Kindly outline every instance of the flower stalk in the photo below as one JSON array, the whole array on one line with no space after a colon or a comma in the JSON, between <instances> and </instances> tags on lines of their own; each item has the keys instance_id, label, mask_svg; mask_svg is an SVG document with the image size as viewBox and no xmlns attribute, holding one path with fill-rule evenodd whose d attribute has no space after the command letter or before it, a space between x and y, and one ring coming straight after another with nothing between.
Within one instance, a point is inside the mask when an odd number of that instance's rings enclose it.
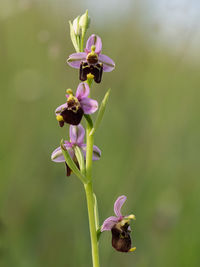
<instances>
[{"instance_id":1,"label":"flower stalk","mask_svg":"<svg viewBox=\"0 0 200 267\"><path fill-rule=\"evenodd\" d=\"M97 231L96 227L98 223L95 218L95 207L94 196L92 178L92 163L94 139L94 135L90 135L90 133L93 128L93 122L90 116L90 115L85 114L86 124L87 124L86 131L86 166L85 171L86 177L89 182L88 183L84 185L86 195L88 214L89 224L91 243L92 255L93 267L98 267L100 266L99 261L99 253L97 235ZM94 76L90 75L87 80L87 83L89 87L91 87L93 80ZM80 52L83 52L84 34L81 40L81 47Z\"/></svg>"},{"instance_id":2,"label":"flower stalk","mask_svg":"<svg viewBox=\"0 0 200 267\"><path fill-rule=\"evenodd\" d=\"M85 187L86 196L87 202L88 212L89 224L91 241L92 253L93 267L97 267L100 266L99 263L99 255L98 244L96 228L97 223L95 217L95 209L94 196L92 178L92 159L93 151L94 139L94 135L90 135L90 133L93 127L93 123L91 117L88 116L86 132L86 142L87 146L86 157L86 176L89 182Z\"/></svg>"},{"instance_id":3,"label":"flower stalk","mask_svg":"<svg viewBox=\"0 0 200 267\"><path fill-rule=\"evenodd\" d=\"M99 108L98 101L90 98L91 87L93 82L100 83L102 79L103 72L110 72L115 69L115 64L113 60L102 52L102 42L100 37L93 33L87 40L85 49L83 49L85 36L87 30L89 26L90 20L88 14L88 10L82 15L69 22L71 39L75 49L76 53L71 54L68 58L67 63L72 67L79 70L79 78L80 82L75 93L70 88L66 90L66 102L56 108L55 115L60 127L69 126L69 139L61 141L60 146L55 149L51 155L51 161L65 163L66 169L66 175L69 176L73 173L80 179L84 186L86 196L89 222L93 267L100 267L99 260L98 240L102 232L107 231L111 231L112 235L112 245L117 251L124 252L131 252L135 250L135 247L131 247L131 235L130 220L135 219L135 215L123 216L121 213L121 208L127 197L123 195L116 200L114 207L114 211L116 216L112 216L106 219L101 227L99 224L99 220L97 200L93 190L93 182L92 167L93 161L99 160L101 156L101 151L94 143L94 135L102 120L106 107L110 92L110 88L106 93ZM91 115L99 109L95 122L93 122ZM83 116L86 121L86 132L81 123ZM85 141L85 132L86 134L86 144Z\"/></svg>"},{"instance_id":4,"label":"flower stalk","mask_svg":"<svg viewBox=\"0 0 200 267\"><path fill-rule=\"evenodd\" d=\"M87 202L88 213L89 223L90 233L91 243L92 255L93 267L98 267L100 266L99 261L99 256L98 243L96 229L95 215L94 206L93 188L92 181L88 182L90 183L84 185L85 189L86 196Z\"/></svg>"}]
</instances>

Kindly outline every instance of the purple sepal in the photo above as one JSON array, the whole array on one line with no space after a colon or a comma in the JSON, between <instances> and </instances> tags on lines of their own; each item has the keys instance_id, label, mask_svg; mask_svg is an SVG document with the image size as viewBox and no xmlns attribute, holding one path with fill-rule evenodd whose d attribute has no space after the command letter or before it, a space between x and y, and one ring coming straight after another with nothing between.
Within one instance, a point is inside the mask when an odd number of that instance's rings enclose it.
<instances>
[{"instance_id":1,"label":"purple sepal","mask_svg":"<svg viewBox=\"0 0 200 267\"><path fill-rule=\"evenodd\" d=\"M87 54L85 52L81 52L79 53L75 53L71 54L67 60L67 62L71 67L79 69L80 67L81 62L85 60L86 60Z\"/></svg>"},{"instance_id":2,"label":"purple sepal","mask_svg":"<svg viewBox=\"0 0 200 267\"><path fill-rule=\"evenodd\" d=\"M84 112L84 114L91 114L95 112L96 112L96 111L98 108L98 102L95 100L88 98L85 98L81 99L80 103L82 108Z\"/></svg>"},{"instance_id":3,"label":"purple sepal","mask_svg":"<svg viewBox=\"0 0 200 267\"><path fill-rule=\"evenodd\" d=\"M110 72L115 68L115 64L113 60L109 57L103 54L100 54L99 57L99 63L100 61L103 65L103 71L106 72Z\"/></svg>"},{"instance_id":4,"label":"purple sepal","mask_svg":"<svg viewBox=\"0 0 200 267\"><path fill-rule=\"evenodd\" d=\"M90 53L91 51L91 46L93 46L94 44L95 48L95 53L99 54L100 52L101 54L102 46L102 42L100 37L94 34L92 34L88 39L86 45L86 50L85 48L86 53Z\"/></svg>"},{"instance_id":5,"label":"purple sepal","mask_svg":"<svg viewBox=\"0 0 200 267\"><path fill-rule=\"evenodd\" d=\"M55 162L65 162L64 155L63 157L62 151L60 146L54 150L51 155L51 160ZM73 158L74 154L74 152L72 148L72 144L70 142L66 141L65 140L64 146L66 150L68 150L69 153L72 158Z\"/></svg>"},{"instance_id":6,"label":"purple sepal","mask_svg":"<svg viewBox=\"0 0 200 267\"><path fill-rule=\"evenodd\" d=\"M108 217L104 222L101 228L101 232L106 231L110 231L113 227L118 221L118 218L114 216L110 216L112 217Z\"/></svg>"},{"instance_id":7,"label":"purple sepal","mask_svg":"<svg viewBox=\"0 0 200 267\"><path fill-rule=\"evenodd\" d=\"M126 200L127 198L127 197L123 195L119 197L118 197L114 204L114 211L117 217L121 217L122 216L121 212L121 208Z\"/></svg>"},{"instance_id":8,"label":"purple sepal","mask_svg":"<svg viewBox=\"0 0 200 267\"><path fill-rule=\"evenodd\" d=\"M52 153L51 156L51 160L55 162L65 162L64 156L63 156L62 152L61 147L56 148Z\"/></svg>"},{"instance_id":9,"label":"purple sepal","mask_svg":"<svg viewBox=\"0 0 200 267\"><path fill-rule=\"evenodd\" d=\"M71 144L75 144L79 146L83 144L84 140L85 132L85 130L81 124L77 125L79 126L74 126L70 125L70 136Z\"/></svg>"},{"instance_id":10,"label":"purple sepal","mask_svg":"<svg viewBox=\"0 0 200 267\"><path fill-rule=\"evenodd\" d=\"M67 103L65 103L56 108L55 113L57 115L59 115L63 110L67 108L68 104L67 106Z\"/></svg>"},{"instance_id":11,"label":"purple sepal","mask_svg":"<svg viewBox=\"0 0 200 267\"><path fill-rule=\"evenodd\" d=\"M84 98L87 98L90 92L90 90L89 86L86 82L82 82L78 85L76 93L76 97L79 101Z\"/></svg>"},{"instance_id":12,"label":"purple sepal","mask_svg":"<svg viewBox=\"0 0 200 267\"><path fill-rule=\"evenodd\" d=\"M93 147L93 155L92 160L95 161L99 160L101 156L101 151L95 144ZM87 147L86 144L82 144L81 146L85 159L86 157L86 151Z\"/></svg>"}]
</instances>

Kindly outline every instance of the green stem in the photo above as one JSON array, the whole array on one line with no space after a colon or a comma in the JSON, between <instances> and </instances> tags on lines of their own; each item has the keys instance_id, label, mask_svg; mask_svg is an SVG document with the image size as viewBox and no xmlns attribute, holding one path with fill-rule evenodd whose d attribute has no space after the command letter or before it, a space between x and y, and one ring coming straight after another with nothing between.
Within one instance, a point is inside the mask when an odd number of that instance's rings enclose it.
<instances>
[{"instance_id":1,"label":"green stem","mask_svg":"<svg viewBox=\"0 0 200 267\"><path fill-rule=\"evenodd\" d=\"M98 245L96 229L95 221L94 206L93 189L92 182L88 182L90 183L84 185L86 194L88 211L89 220L90 232L91 239L92 253L93 267L99 267L99 258Z\"/></svg>"},{"instance_id":2,"label":"green stem","mask_svg":"<svg viewBox=\"0 0 200 267\"><path fill-rule=\"evenodd\" d=\"M89 115L86 117L87 121L87 128L86 132L87 142L86 163L86 176L89 182L89 183L84 185L86 194L88 210L89 221L90 231L91 243L92 249L92 253L93 267L99 267L99 257L98 244L96 228L95 214L94 203L93 189L92 182L92 160L93 152L94 136L89 134L91 130L93 126L93 125L92 121Z\"/></svg>"},{"instance_id":3,"label":"green stem","mask_svg":"<svg viewBox=\"0 0 200 267\"><path fill-rule=\"evenodd\" d=\"M79 45L81 53L82 51L83 53L83 48L84 42L85 34L83 34L81 39L80 41L80 45Z\"/></svg>"}]
</instances>

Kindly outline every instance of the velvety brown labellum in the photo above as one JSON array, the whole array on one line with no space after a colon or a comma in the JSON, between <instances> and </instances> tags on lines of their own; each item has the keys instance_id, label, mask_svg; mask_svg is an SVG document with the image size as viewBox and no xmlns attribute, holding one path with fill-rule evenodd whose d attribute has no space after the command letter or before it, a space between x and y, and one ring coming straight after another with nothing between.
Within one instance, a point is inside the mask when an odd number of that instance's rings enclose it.
<instances>
[{"instance_id":1,"label":"velvety brown labellum","mask_svg":"<svg viewBox=\"0 0 200 267\"><path fill-rule=\"evenodd\" d=\"M101 81L103 70L103 65L102 63L98 63L95 65L91 65L86 62L82 62L80 66L80 69L79 78L82 82L83 81L87 80L87 76L90 72L93 76L94 74L94 79L96 83L100 83Z\"/></svg>"},{"instance_id":2,"label":"velvety brown labellum","mask_svg":"<svg viewBox=\"0 0 200 267\"><path fill-rule=\"evenodd\" d=\"M80 122L82 118L84 113L81 107L80 106L76 112L71 109L66 108L66 109L63 110L60 114L63 118L64 122L65 122L72 125L78 125Z\"/></svg>"},{"instance_id":3,"label":"velvety brown labellum","mask_svg":"<svg viewBox=\"0 0 200 267\"><path fill-rule=\"evenodd\" d=\"M127 222L124 226L117 227L117 225L116 225L111 229L112 235L112 246L118 251L123 252L127 252L129 251L131 247L131 243L130 232L128 229L129 225Z\"/></svg>"}]
</instances>

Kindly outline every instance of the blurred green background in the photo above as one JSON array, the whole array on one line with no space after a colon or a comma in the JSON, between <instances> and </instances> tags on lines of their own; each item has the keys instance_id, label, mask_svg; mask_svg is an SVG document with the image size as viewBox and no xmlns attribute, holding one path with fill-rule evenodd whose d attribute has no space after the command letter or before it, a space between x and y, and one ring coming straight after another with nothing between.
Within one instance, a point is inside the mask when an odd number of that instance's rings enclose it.
<instances>
[{"instance_id":1,"label":"blurred green background","mask_svg":"<svg viewBox=\"0 0 200 267\"><path fill-rule=\"evenodd\" d=\"M65 101L64 95L67 88L77 89L78 81L78 71L69 67L65 62L69 54L74 52L69 36L68 20L73 18L89 9L91 24L88 35L95 33L103 38L103 52L113 58L116 63L115 71L103 74L103 79L100 85L94 84L91 95L100 101L107 89L112 88L108 106L101 126L95 137L95 143L102 149L102 160L94 163L94 187L98 199L101 223L106 217L113 215L113 204L118 195L125 194L128 198L123 210L124 214L134 213L137 219L132 226L133 243L137 248L135 253L124 254L116 252L111 246L111 235L108 231L102 235L100 242L100 252L101 266L134 266L138 267L199 266L200 256L199 166L200 130L199 116L200 108L199 41L200 37L199 24L199 16L200 6L198 1L166 1L162 0L130 1L69 1L3 0L0 4L0 73L1 143L0 155L1 159L0 200L0 266L5 267L88 267L92 265L91 260L87 212L84 191L80 181L73 175L66 179L64 164L56 164L50 161L51 152L58 146L62 137L67 138L67 127L59 128L54 115L54 109Z\"/></svg>"}]
</instances>

